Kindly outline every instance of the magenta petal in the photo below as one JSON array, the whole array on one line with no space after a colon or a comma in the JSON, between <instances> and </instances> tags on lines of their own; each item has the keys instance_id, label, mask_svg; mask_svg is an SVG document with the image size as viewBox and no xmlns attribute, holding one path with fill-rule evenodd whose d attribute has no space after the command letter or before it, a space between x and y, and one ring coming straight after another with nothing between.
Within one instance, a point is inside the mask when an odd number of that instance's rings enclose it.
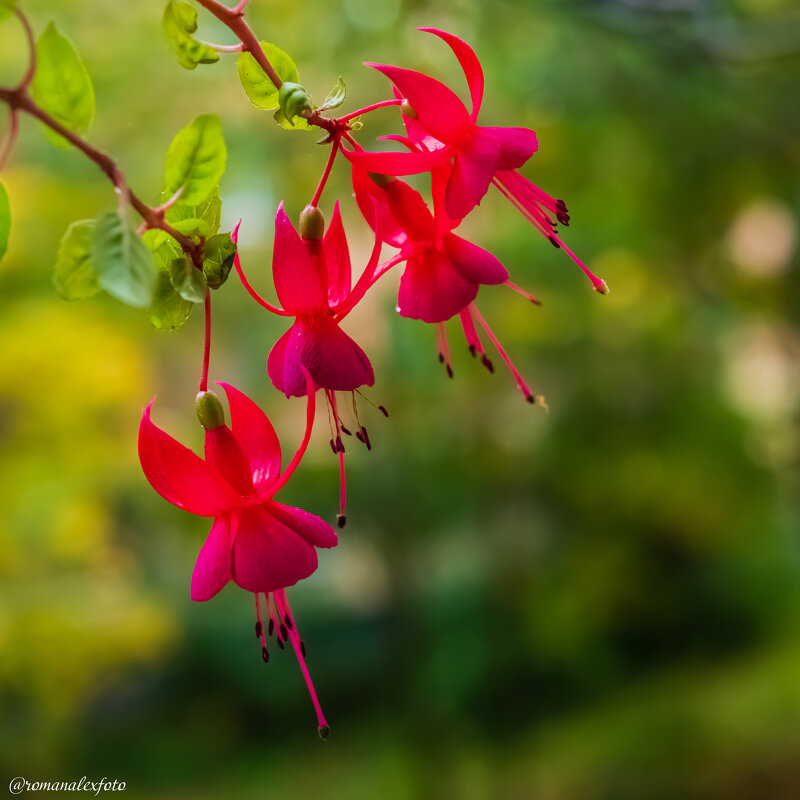
<instances>
[{"instance_id":1,"label":"magenta petal","mask_svg":"<svg viewBox=\"0 0 800 800\"><path fill-rule=\"evenodd\" d=\"M231 429L233 434L249 461L253 484L256 489L265 488L274 481L280 473L281 459L281 450L279 441L274 429L266 415L256 403L243 393L229 384L222 382L216 382L226 392L231 414Z\"/></svg>"},{"instance_id":2,"label":"magenta petal","mask_svg":"<svg viewBox=\"0 0 800 800\"><path fill-rule=\"evenodd\" d=\"M330 548L336 546L338 540L336 532L329 524L319 517L299 508L291 507L272 501L269 505L269 512L285 525L293 530L310 544L316 547Z\"/></svg>"},{"instance_id":3,"label":"magenta petal","mask_svg":"<svg viewBox=\"0 0 800 800\"><path fill-rule=\"evenodd\" d=\"M501 146L501 153L497 166L497 170L508 170L515 169L523 165L538 149L538 138L534 131L526 128L514 127L480 127L480 131L488 135Z\"/></svg>"},{"instance_id":4,"label":"magenta petal","mask_svg":"<svg viewBox=\"0 0 800 800\"><path fill-rule=\"evenodd\" d=\"M380 218L383 241L395 247L401 248L409 238L395 220L390 211L385 193L369 178L366 172L354 167L352 171L352 180L356 201L365 220L372 230L376 230L378 217Z\"/></svg>"},{"instance_id":5,"label":"magenta petal","mask_svg":"<svg viewBox=\"0 0 800 800\"><path fill-rule=\"evenodd\" d=\"M189 512L200 516L217 517L240 504L240 498L228 484L198 456L152 423L150 416L153 400L145 409L140 425L138 441L139 459L146 478L157 492L168 501Z\"/></svg>"},{"instance_id":6,"label":"magenta petal","mask_svg":"<svg viewBox=\"0 0 800 800\"><path fill-rule=\"evenodd\" d=\"M328 294L328 305L332 307L342 302L349 294L351 287L351 265L348 245L342 222L338 199L334 208L334 212L323 242L327 272Z\"/></svg>"},{"instance_id":7,"label":"magenta petal","mask_svg":"<svg viewBox=\"0 0 800 800\"><path fill-rule=\"evenodd\" d=\"M477 283L467 280L455 267L448 256L440 252L431 252L422 256L410 259L401 278L398 299L399 312L403 316L432 323L445 321L461 311L475 299L479 287Z\"/></svg>"},{"instance_id":8,"label":"magenta petal","mask_svg":"<svg viewBox=\"0 0 800 800\"><path fill-rule=\"evenodd\" d=\"M366 63L381 72L389 78L414 109L421 124L436 138L447 143L453 143L461 137L470 123L469 113L459 98L444 84L420 72L382 64Z\"/></svg>"},{"instance_id":9,"label":"magenta petal","mask_svg":"<svg viewBox=\"0 0 800 800\"><path fill-rule=\"evenodd\" d=\"M450 154L450 148L443 148L434 152L380 152L374 153L363 151L352 151L343 147L342 152L352 164L365 172L373 172L381 174L397 176L411 175L423 173L442 163L446 162Z\"/></svg>"},{"instance_id":10,"label":"magenta petal","mask_svg":"<svg viewBox=\"0 0 800 800\"><path fill-rule=\"evenodd\" d=\"M450 47L458 60L467 80L471 97L472 107L471 119L475 121L481 106L484 88L484 77L481 65L474 51L466 42L452 34L433 28L419 28L420 31L432 33L445 41Z\"/></svg>"},{"instance_id":11,"label":"magenta petal","mask_svg":"<svg viewBox=\"0 0 800 800\"><path fill-rule=\"evenodd\" d=\"M206 601L214 597L232 578L231 566L232 562L232 538L236 525L236 518L227 516L216 519L200 551L192 574L190 594L192 600L198 602Z\"/></svg>"},{"instance_id":12,"label":"magenta petal","mask_svg":"<svg viewBox=\"0 0 800 800\"><path fill-rule=\"evenodd\" d=\"M483 133L482 129L477 129L471 140L456 151L453 170L446 190L445 203L448 216L454 219L462 218L479 203L487 191L495 172L500 155L500 145L489 136Z\"/></svg>"},{"instance_id":13,"label":"magenta petal","mask_svg":"<svg viewBox=\"0 0 800 800\"><path fill-rule=\"evenodd\" d=\"M501 284L508 280L509 276L507 270L495 256L474 244L451 233L445 237L444 242L445 247L452 260L454 265L466 279L481 284Z\"/></svg>"},{"instance_id":14,"label":"magenta petal","mask_svg":"<svg viewBox=\"0 0 800 800\"><path fill-rule=\"evenodd\" d=\"M301 361L304 367L308 370L317 386L336 391L352 391L364 385L370 386L374 385L374 374L370 361L362 349L329 317L316 317L309 320L302 330L303 339Z\"/></svg>"},{"instance_id":15,"label":"magenta petal","mask_svg":"<svg viewBox=\"0 0 800 800\"><path fill-rule=\"evenodd\" d=\"M288 331L280 337L269 353L267 364L268 373L274 385L288 397L295 396L305 396L307 392L305 376L301 367L301 360L304 341L302 331L302 324L296 321Z\"/></svg>"},{"instance_id":16,"label":"magenta petal","mask_svg":"<svg viewBox=\"0 0 800 800\"><path fill-rule=\"evenodd\" d=\"M270 592L292 585L313 573L317 566L317 554L312 545L261 507L249 507L242 512L233 545L232 573L234 581L243 589L253 592Z\"/></svg>"},{"instance_id":17,"label":"magenta petal","mask_svg":"<svg viewBox=\"0 0 800 800\"><path fill-rule=\"evenodd\" d=\"M321 277L316 269L299 235L287 216L281 203L276 214L274 247L272 263L275 288L283 308L294 315L303 314L311 314L327 308L325 288Z\"/></svg>"}]
</instances>

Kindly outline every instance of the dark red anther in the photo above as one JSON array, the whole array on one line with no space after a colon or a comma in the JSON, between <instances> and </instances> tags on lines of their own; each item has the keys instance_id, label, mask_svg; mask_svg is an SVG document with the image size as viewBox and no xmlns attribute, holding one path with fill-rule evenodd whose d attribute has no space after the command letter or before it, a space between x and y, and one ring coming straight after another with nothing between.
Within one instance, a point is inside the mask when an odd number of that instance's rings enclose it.
<instances>
[{"instance_id":1,"label":"dark red anther","mask_svg":"<svg viewBox=\"0 0 800 800\"><path fill-rule=\"evenodd\" d=\"M336 441L336 453L345 453L345 448L343 444L341 436L337 434Z\"/></svg>"},{"instance_id":2,"label":"dark red anther","mask_svg":"<svg viewBox=\"0 0 800 800\"><path fill-rule=\"evenodd\" d=\"M552 236L548 236L548 238L551 244L557 249L559 249L560 245L556 239Z\"/></svg>"},{"instance_id":3,"label":"dark red anther","mask_svg":"<svg viewBox=\"0 0 800 800\"><path fill-rule=\"evenodd\" d=\"M369 436L366 427L362 425L361 431L363 438L362 440L366 446L368 450L371 450L371 444Z\"/></svg>"},{"instance_id":4,"label":"dark red anther","mask_svg":"<svg viewBox=\"0 0 800 800\"><path fill-rule=\"evenodd\" d=\"M564 212L568 211L567 207L565 203L562 199L558 199L557 201L556 199L556 206Z\"/></svg>"},{"instance_id":5,"label":"dark red anther","mask_svg":"<svg viewBox=\"0 0 800 800\"><path fill-rule=\"evenodd\" d=\"M477 347L474 345L469 345L469 350L470 354L473 358L477 356Z\"/></svg>"},{"instance_id":6,"label":"dark red anther","mask_svg":"<svg viewBox=\"0 0 800 800\"><path fill-rule=\"evenodd\" d=\"M339 513L336 518L337 520L337 525L340 529L344 527L346 523L346 515L341 513Z\"/></svg>"},{"instance_id":7,"label":"dark red anther","mask_svg":"<svg viewBox=\"0 0 800 800\"><path fill-rule=\"evenodd\" d=\"M285 640L288 638L288 632L287 628L285 624L281 623L279 629L281 638Z\"/></svg>"},{"instance_id":8,"label":"dark red anther","mask_svg":"<svg viewBox=\"0 0 800 800\"><path fill-rule=\"evenodd\" d=\"M389 416L389 414L387 410L383 405L379 405L378 409L387 419Z\"/></svg>"},{"instance_id":9,"label":"dark red anther","mask_svg":"<svg viewBox=\"0 0 800 800\"><path fill-rule=\"evenodd\" d=\"M453 370L450 364L447 364L446 370L448 375L448 377L452 379L454 376Z\"/></svg>"},{"instance_id":10,"label":"dark red anther","mask_svg":"<svg viewBox=\"0 0 800 800\"><path fill-rule=\"evenodd\" d=\"M536 400L535 401L535 396L531 394L527 394L525 400L530 404L535 404Z\"/></svg>"},{"instance_id":11,"label":"dark red anther","mask_svg":"<svg viewBox=\"0 0 800 800\"><path fill-rule=\"evenodd\" d=\"M357 431L355 435L358 440L363 443L365 443L365 439L360 429L359 431Z\"/></svg>"},{"instance_id":12,"label":"dark red anther","mask_svg":"<svg viewBox=\"0 0 800 800\"><path fill-rule=\"evenodd\" d=\"M445 362L445 358L443 353L441 352L439 352L438 357L439 363L443 363L442 364Z\"/></svg>"},{"instance_id":13,"label":"dark red anther","mask_svg":"<svg viewBox=\"0 0 800 800\"><path fill-rule=\"evenodd\" d=\"M490 373L494 373L494 369L493 364L489 358L484 353L481 360L484 366Z\"/></svg>"},{"instance_id":14,"label":"dark red anther","mask_svg":"<svg viewBox=\"0 0 800 800\"><path fill-rule=\"evenodd\" d=\"M294 627L292 622L291 619L287 613L284 617L284 620L285 624L289 630L294 630Z\"/></svg>"},{"instance_id":15,"label":"dark red anther","mask_svg":"<svg viewBox=\"0 0 800 800\"><path fill-rule=\"evenodd\" d=\"M269 653L266 647L264 646L263 645L261 653L263 662L268 664L269 658Z\"/></svg>"},{"instance_id":16,"label":"dark red anther","mask_svg":"<svg viewBox=\"0 0 800 800\"><path fill-rule=\"evenodd\" d=\"M271 617L269 622L268 629L268 636L272 636L274 632L274 622L272 618Z\"/></svg>"},{"instance_id":17,"label":"dark red anther","mask_svg":"<svg viewBox=\"0 0 800 800\"><path fill-rule=\"evenodd\" d=\"M260 638L262 634L262 624L260 620L255 623L255 634L256 638Z\"/></svg>"},{"instance_id":18,"label":"dark red anther","mask_svg":"<svg viewBox=\"0 0 800 800\"><path fill-rule=\"evenodd\" d=\"M307 657L307 652L306 647L303 641L301 639L300 643L300 647L301 653L304 658Z\"/></svg>"},{"instance_id":19,"label":"dark red anther","mask_svg":"<svg viewBox=\"0 0 800 800\"><path fill-rule=\"evenodd\" d=\"M349 436L352 435L350 430L348 430L345 426L340 424L340 429L344 434Z\"/></svg>"},{"instance_id":20,"label":"dark red anther","mask_svg":"<svg viewBox=\"0 0 800 800\"><path fill-rule=\"evenodd\" d=\"M570 216L563 212L559 211L557 215L558 221L565 227L569 226Z\"/></svg>"},{"instance_id":21,"label":"dark red anther","mask_svg":"<svg viewBox=\"0 0 800 800\"><path fill-rule=\"evenodd\" d=\"M330 439L330 446L334 454L338 454L338 451L335 443L333 439Z\"/></svg>"}]
</instances>

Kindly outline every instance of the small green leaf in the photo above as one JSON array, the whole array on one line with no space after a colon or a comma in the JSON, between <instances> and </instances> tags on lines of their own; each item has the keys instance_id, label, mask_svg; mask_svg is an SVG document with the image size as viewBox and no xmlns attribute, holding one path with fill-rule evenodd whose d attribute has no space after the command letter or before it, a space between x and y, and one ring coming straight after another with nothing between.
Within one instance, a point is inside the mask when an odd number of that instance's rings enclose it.
<instances>
[{"instance_id":1,"label":"small green leaf","mask_svg":"<svg viewBox=\"0 0 800 800\"><path fill-rule=\"evenodd\" d=\"M211 289L217 289L225 283L231 270L237 250L237 245L233 241L229 232L213 236L206 241L203 269L208 285Z\"/></svg>"},{"instance_id":2,"label":"small green leaf","mask_svg":"<svg viewBox=\"0 0 800 800\"><path fill-rule=\"evenodd\" d=\"M203 114L198 116L175 136L168 151L166 163L163 195L170 199L180 189L183 189L178 201L184 206L197 206L207 201L216 188L225 169L227 154L219 118L212 114Z\"/></svg>"},{"instance_id":3,"label":"small green leaf","mask_svg":"<svg viewBox=\"0 0 800 800\"><path fill-rule=\"evenodd\" d=\"M121 301L133 306L146 307L151 302L156 276L156 267L152 254L128 222L113 212L105 215L97 222L92 240L91 254L100 287Z\"/></svg>"},{"instance_id":4,"label":"small green leaf","mask_svg":"<svg viewBox=\"0 0 800 800\"><path fill-rule=\"evenodd\" d=\"M196 240L200 238L206 238L210 232L208 223L202 219L191 217L174 222L172 226L178 232Z\"/></svg>"},{"instance_id":5,"label":"small green leaf","mask_svg":"<svg viewBox=\"0 0 800 800\"><path fill-rule=\"evenodd\" d=\"M178 60L181 66L187 69L195 69L198 64L209 64L217 62L220 57L219 53L213 48L194 39L191 34L195 33L197 29L197 10L185 0L169 0L162 19L162 29L171 50Z\"/></svg>"},{"instance_id":6,"label":"small green leaf","mask_svg":"<svg viewBox=\"0 0 800 800\"><path fill-rule=\"evenodd\" d=\"M339 76L336 84L334 87L325 99L321 107L324 110L335 109L341 106L346 97L346 84L341 76Z\"/></svg>"},{"instance_id":7,"label":"small green leaf","mask_svg":"<svg viewBox=\"0 0 800 800\"><path fill-rule=\"evenodd\" d=\"M7 249L11 224L11 218L9 200L5 187L0 182L0 261L4 255Z\"/></svg>"},{"instance_id":8,"label":"small green leaf","mask_svg":"<svg viewBox=\"0 0 800 800\"><path fill-rule=\"evenodd\" d=\"M155 289L149 311L149 318L153 326L160 331L168 332L178 329L185 323L195 304L184 299L173 287L169 274L165 271L159 270L156 281Z\"/></svg>"},{"instance_id":9,"label":"small green leaf","mask_svg":"<svg viewBox=\"0 0 800 800\"><path fill-rule=\"evenodd\" d=\"M36 48L37 65L31 88L33 97L37 104L68 129L82 133L87 129L93 118L95 109L95 98L92 80L84 63L70 40L58 32L54 24L50 23L38 41ZM46 132L53 142L62 146L70 146L63 138L46 127Z\"/></svg>"},{"instance_id":10,"label":"small green leaf","mask_svg":"<svg viewBox=\"0 0 800 800\"><path fill-rule=\"evenodd\" d=\"M279 108L279 91L250 52L242 52L237 59L237 65L242 86L251 102L259 108L266 110L273 110ZM297 83L299 79L296 65L289 55L276 46L265 42L261 42L262 50L282 81Z\"/></svg>"},{"instance_id":11,"label":"small green leaf","mask_svg":"<svg viewBox=\"0 0 800 800\"><path fill-rule=\"evenodd\" d=\"M53 277L53 284L60 295L67 300L84 299L95 295L100 289L92 258L91 246L96 224L96 220L82 220L71 224L61 240Z\"/></svg>"},{"instance_id":12,"label":"small green leaf","mask_svg":"<svg viewBox=\"0 0 800 800\"><path fill-rule=\"evenodd\" d=\"M289 130L310 130L313 129L306 118L299 116L294 116L291 121L287 120L282 111L279 109L274 113L273 117L278 124L283 128Z\"/></svg>"},{"instance_id":13,"label":"small green leaf","mask_svg":"<svg viewBox=\"0 0 800 800\"><path fill-rule=\"evenodd\" d=\"M169 267L170 279L174 288L185 300L195 303L204 302L207 287L206 279L203 271L195 268L186 257L174 258Z\"/></svg>"},{"instance_id":14,"label":"small green leaf","mask_svg":"<svg viewBox=\"0 0 800 800\"><path fill-rule=\"evenodd\" d=\"M185 219L200 219L207 225L208 231L207 235L215 234L219 230L221 210L221 203L218 188L216 186L207 199L197 206L189 206L182 204L179 200L166 211L165 220L172 225ZM163 203L170 198L162 198Z\"/></svg>"}]
</instances>

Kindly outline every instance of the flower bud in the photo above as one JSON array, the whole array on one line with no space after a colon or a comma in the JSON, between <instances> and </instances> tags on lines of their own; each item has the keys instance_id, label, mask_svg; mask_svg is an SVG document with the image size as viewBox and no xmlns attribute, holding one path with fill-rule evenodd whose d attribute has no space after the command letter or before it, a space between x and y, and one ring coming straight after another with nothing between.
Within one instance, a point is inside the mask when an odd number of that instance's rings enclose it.
<instances>
[{"instance_id":1,"label":"flower bud","mask_svg":"<svg viewBox=\"0 0 800 800\"><path fill-rule=\"evenodd\" d=\"M225 425L224 411L219 399L213 392L207 391L202 391L197 394L195 401L195 409L197 417L203 427L207 431L212 431Z\"/></svg>"},{"instance_id":2,"label":"flower bud","mask_svg":"<svg viewBox=\"0 0 800 800\"><path fill-rule=\"evenodd\" d=\"M284 82L279 91L279 107L285 118L290 123L295 116L305 116L311 113L313 110L310 99L304 87L300 84L289 82Z\"/></svg>"},{"instance_id":3,"label":"flower bud","mask_svg":"<svg viewBox=\"0 0 800 800\"><path fill-rule=\"evenodd\" d=\"M378 187L384 188L397 179L394 176L388 175L383 175L378 173L370 172L369 171L368 176Z\"/></svg>"},{"instance_id":4,"label":"flower bud","mask_svg":"<svg viewBox=\"0 0 800 800\"><path fill-rule=\"evenodd\" d=\"M310 241L319 241L323 239L325 223L324 213L318 207L311 205L307 205L301 213L300 218L300 235L303 240Z\"/></svg>"},{"instance_id":5,"label":"flower bud","mask_svg":"<svg viewBox=\"0 0 800 800\"><path fill-rule=\"evenodd\" d=\"M407 99L404 99L400 106L402 114L403 114L414 119L418 118L417 112L415 110L411 105Z\"/></svg>"}]
</instances>

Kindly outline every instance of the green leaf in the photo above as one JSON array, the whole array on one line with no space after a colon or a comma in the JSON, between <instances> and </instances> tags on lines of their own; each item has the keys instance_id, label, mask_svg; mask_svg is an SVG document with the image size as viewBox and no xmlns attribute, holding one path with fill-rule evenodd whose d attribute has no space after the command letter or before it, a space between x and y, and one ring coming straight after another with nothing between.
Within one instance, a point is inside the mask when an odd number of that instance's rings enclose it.
<instances>
[{"instance_id":1,"label":"green leaf","mask_svg":"<svg viewBox=\"0 0 800 800\"><path fill-rule=\"evenodd\" d=\"M203 269L208 285L211 289L217 289L225 283L231 270L237 250L237 245L233 241L229 232L213 236L206 241Z\"/></svg>"},{"instance_id":2,"label":"green leaf","mask_svg":"<svg viewBox=\"0 0 800 800\"><path fill-rule=\"evenodd\" d=\"M289 130L311 130L313 128L305 118L300 116L294 116L291 121L287 120L282 111L279 109L274 113L273 117L278 124L283 128Z\"/></svg>"},{"instance_id":3,"label":"green leaf","mask_svg":"<svg viewBox=\"0 0 800 800\"><path fill-rule=\"evenodd\" d=\"M162 29L171 50L177 58L181 66L187 69L195 69L198 64L209 64L217 62L221 56L215 49L196 40L191 35L197 31L197 10L185 0L170 0L166 6L162 20Z\"/></svg>"},{"instance_id":4,"label":"green leaf","mask_svg":"<svg viewBox=\"0 0 800 800\"><path fill-rule=\"evenodd\" d=\"M100 290L97 276L92 259L92 242L96 224L96 220L82 220L71 224L61 240L53 276L53 284L60 295L67 300L85 299L94 295Z\"/></svg>"},{"instance_id":5,"label":"green leaf","mask_svg":"<svg viewBox=\"0 0 800 800\"><path fill-rule=\"evenodd\" d=\"M195 268L186 257L182 256L173 260L169 266L170 279L174 288L185 300L195 303L200 303L204 301L207 288L206 278L203 271Z\"/></svg>"},{"instance_id":6,"label":"green leaf","mask_svg":"<svg viewBox=\"0 0 800 800\"><path fill-rule=\"evenodd\" d=\"M100 287L121 301L133 306L144 307L149 305L152 298L156 274L156 267L152 254L127 221L122 219L119 214L111 212L105 215L97 222L91 244L91 254Z\"/></svg>"},{"instance_id":7,"label":"green leaf","mask_svg":"<svg viewBox=\"0 0 800 800\"><path fill-rule=\"evenodd\" d=\"M169 274L165 271L159 270L156 281L155 289L149 311L149 318L153 326L158 330L168 332L178 329L185 323L195 304L184 299L173 287Z\"/></svg>"},{"instance_id":8,"label":"green leaf","mask_svg":"<svg viewBox=\"0 0 800 800\"><path fill-rule=\"evenodd\" d=\"M166 163L163 195L170 199L180 189L182 189L179 201L184 206L197 206L207 201L215 190L225 169L227 154L219 118L212 114L203 114L198 116L175 136L168 151Z\"/></svg>"},{"instance_id":9,"label":"green leaf","mask_svg":"<svg viewBox=\"0 0 800 800\"><path fill-rule=\"evenodd\" d=\"M204 220L192 217L176 221L173 225L176 231L196 240L200 238L206 238L210 232L208 223Z\"/></svg>"},{"instance_id":10,"label":"green leaf","mask_svg":"<svg viewBox=\"0 0 800 800\"><path fill-rule=\"evenodd\" d=\"M178 201L167 210L165 216L166 221L173 225L185 219L200 219L206 224L208 231L207 235L215 234L219 230L221 210L221 202L218 189L216 186L207 199L198 205L194 206L187 206ZM163 203L170 198L162 198Z\"/></svg>"},{"instance_id":11,"label":"green leaf","mask_svg":"<svg viewBox=\"0 0 800 800\"><path fill-rule=\"evenodd\" d=\"M346 97L346 85L342 77L339 76L336 84L324 101L321 108L324 109L335 109L341 106Z\"/></svg>"},{"instance_id":12,"label":"green leaf","mask_svg":"<svg viewBox=\"0 0 800 800\"><path fill-rule=\"evenodd\" d=\"M4 255L7 249L11 224L11 220L9 200L5 187L0 182L0 261Z\"/></svg>"},{"instance_id":13,"label":"green leaf","mask_svg":"<svg viewBox=\"0 0 800 800\"><path fill-rule=\"evenodd\" d=\"M259 108L266 110L279 109L279 91L250 52L244 52L239 55L237 62L238 71L242 85L250 101ZM299 82L297 67L289 55L276 46L265 42L261 42L262 50L282 81L295 83Z\"/></svg>"},{"instance_id":14,"label":"green leaf","mask_svg":"<svg viewBox=\"0 0 800 800\"><path fill-rule=\"evenodd\" d=\"M95 98L92 80L84 63L69 39L58 32L54 24L50 23L38 41L36 48L37 65L31 88L32 95L37 104L68 129L82 133L87 129L93 118L95 109ZM60 146L70 146L63 138L46 127L47 137Z\"/></svg>"}]
</instances>

